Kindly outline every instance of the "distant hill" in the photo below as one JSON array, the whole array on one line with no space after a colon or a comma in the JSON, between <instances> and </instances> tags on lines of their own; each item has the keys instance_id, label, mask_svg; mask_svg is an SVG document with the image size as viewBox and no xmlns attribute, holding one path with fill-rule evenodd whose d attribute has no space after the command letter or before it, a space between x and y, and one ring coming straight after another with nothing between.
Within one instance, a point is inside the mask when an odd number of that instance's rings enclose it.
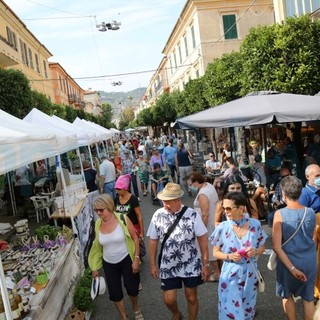
<instances>
[{"instance_id":1,"label":"distant hill","mask_svg":"<svg viewBox=\"0 0 320 320\"><path fill-rule=\"evenodd\" d=\"M123 107L132 106L137 106L145 93L146 89L145 87L141 87L127 92L111 92L99 91L100 96L102 104L103 103L110 103L113 108L113 110L115 115L119 113Z\"/></svg>"}]
</instances>

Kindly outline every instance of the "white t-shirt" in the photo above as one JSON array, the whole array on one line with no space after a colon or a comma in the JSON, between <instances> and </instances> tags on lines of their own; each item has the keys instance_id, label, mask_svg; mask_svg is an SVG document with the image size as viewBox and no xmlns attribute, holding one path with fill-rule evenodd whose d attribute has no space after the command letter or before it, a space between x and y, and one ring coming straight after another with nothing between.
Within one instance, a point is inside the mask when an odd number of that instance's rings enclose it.
<instances>
[{"instance_id":1,"label":"white t-shirt","mask_svg":"<svg viewBox=\"0 0 320 320\"><path fill-rule=\"evenodd\" d=\"M106 183L111 182L116 180L115 166L114 165L111 161L108 160L104 160L101 164L99 169L100 171L100 175L105 177L105 181L103 182Z\"/></svg>"}]
</instances>

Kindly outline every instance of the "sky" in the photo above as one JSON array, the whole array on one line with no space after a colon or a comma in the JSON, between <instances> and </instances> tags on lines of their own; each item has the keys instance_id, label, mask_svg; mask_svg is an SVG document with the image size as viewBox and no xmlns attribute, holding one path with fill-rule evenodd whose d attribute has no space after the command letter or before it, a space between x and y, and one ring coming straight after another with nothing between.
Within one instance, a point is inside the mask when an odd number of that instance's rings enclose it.
<instances>
[{"instance_id":1,"label":"sky","mask_svg":"<svg viewBox=\"0 0 320 320\"><path fill-rule=\"evenodd\" d=\"M162 51L178 19L187 0L96 0L92 1L86 0L71 1L61 0L4 0L35 36L53 55L48 61L53 62L58 62L66 71L84 89L101 90L109 92L116 91L129 91L141 87L147 87L152 76L159 65L163 56ZM100 32L96 26L102 22L110 23L113 19L121 23L120 30L114 31ZM113 83L119 83L123 84L114 86Z\"/></svg>"}]
</instances>

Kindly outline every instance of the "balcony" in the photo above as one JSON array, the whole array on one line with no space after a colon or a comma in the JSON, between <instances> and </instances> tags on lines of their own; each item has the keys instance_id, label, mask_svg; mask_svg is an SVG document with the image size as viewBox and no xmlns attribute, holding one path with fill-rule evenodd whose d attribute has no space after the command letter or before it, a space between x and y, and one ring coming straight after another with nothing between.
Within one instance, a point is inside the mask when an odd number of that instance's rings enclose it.
<instances>
[{"instance_id":1,"label":"balcony","mask_svg":"<svg viewBox=\"0 0 320 320\"><path fill-rule=\"evenodd\" d=\"M19 52L15 50L15 49L4 37L0 36L0 68L10 67L11 66L16 65L20 63L19 56Z\"/></svg>"}]
</instances>

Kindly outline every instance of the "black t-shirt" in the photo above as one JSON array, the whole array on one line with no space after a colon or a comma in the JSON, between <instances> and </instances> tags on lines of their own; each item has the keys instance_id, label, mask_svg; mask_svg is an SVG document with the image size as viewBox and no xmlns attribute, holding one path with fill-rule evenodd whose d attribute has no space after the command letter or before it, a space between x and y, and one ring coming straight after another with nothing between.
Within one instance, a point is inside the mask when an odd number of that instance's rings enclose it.
<instances>
[{"instance_id":1,"label":"black t-shirt","mask_svg":"<svg viewBox=\"0 0 320 320\"><path fill-rule=\"evenodd\" d=\"M114 201L115 205L115 210L116 212L126 214L127 216L133 224L134 225L140 224L139 223L134 209L137 207L139 207L139 202L136 196L132 195L131 196L127 202L123 204L120 203L119 199L119 195L117 195Z\"/></svg>"},{"instance_id":2,"label":"black t-shirt","mask_svg":"<svg viewBox=\"0 0 320 320\"><path fill-rule=\"evenodd\" d=\"M87 188L89 191L90 192L94 191L98 189L95 180L96 180L96 176L97 172L94 169L90 168L91 169L84 170L85 180L86 180Z\"/></svg>"}]
</instances>

